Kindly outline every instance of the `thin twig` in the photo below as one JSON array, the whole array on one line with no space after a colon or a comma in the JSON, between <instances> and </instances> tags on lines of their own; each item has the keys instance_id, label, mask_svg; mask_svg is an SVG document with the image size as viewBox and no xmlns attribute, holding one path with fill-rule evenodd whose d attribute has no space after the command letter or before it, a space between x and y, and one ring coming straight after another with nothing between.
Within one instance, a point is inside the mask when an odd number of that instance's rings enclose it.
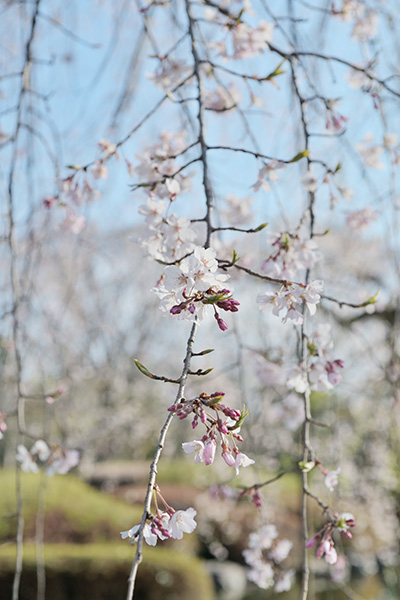
<instances>
[{"instance_id":1,"label":"thin twig","mask_svg":"<svg viewBox=\"0 0 400 600\"><path fill-rule=\"evenodd\" d=\"M168 430L175 413L170 412L161 430L157 448L152 463L151 463L147 490L142 518L138 533L137 548L135 556L128 581L128 590L126 600L132 600L133 596L138 568L143 559L143 532L146 521L151 508L151 500L157 472L157 467L164 445ZM196 320L192 326L189 338L188 339L184 364L180 378L180 382L174 405L178 404L183 397L187 378L190 368L190 364L193 352L193 347L198 325Z\"/></svg>"}]
</instances>

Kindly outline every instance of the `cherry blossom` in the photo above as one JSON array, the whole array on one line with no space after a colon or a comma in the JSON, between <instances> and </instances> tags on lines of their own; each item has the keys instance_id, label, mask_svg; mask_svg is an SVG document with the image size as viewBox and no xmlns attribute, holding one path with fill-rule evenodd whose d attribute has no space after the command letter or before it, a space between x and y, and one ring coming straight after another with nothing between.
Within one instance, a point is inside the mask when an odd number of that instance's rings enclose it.
<instances>
[{"instance_id":1,"label":"cherry blossom","mask_svg":"<svg viewBox=\"0 0 400 600\"><path fill-rule=\"evenodd\" d=\"M94 178L97 179L107 179L108 177L108 168L104 163L103 161L95 161L94 165L91 168L91 172Z\"/></svg>"},{"instance_id":2,"label":"cherry blossom","mask_svg":"<svg viewBox=\"0 0 400 600\"><path fill-rule=\"evenodd\" d=\"M203 462L204 458L204 443L199 440L193 440L195 441L182 443L182 448L186 454L194 453L194 457L195 463L199 463Z\"/></svg>"},{"instance_id":3,"label":"cherry blossom","mask_svg":"<svg viewBox=\"0 0 400 600\"><path fill-rule=\"evenodd\" d=\"M287 384L288 389L292 389L301 394L305 392L309 389L309 385L307 377L307 373L304 369L299 366L294 366L290 371L288 375Z\"/></svg>"},{"instance_id":4,"label":"cherry blossom","mask_svg":"<svg viewBox=\"0 0 400 600\"><path fill-rule=\"evenodd\" d=\"M7 425L5 421L7 414L3 412L0 412L0 441L4 436L4 434L7 429Z\"/></svg>"},{"instance_id":5,"label":"cherry blossom","mask_svg":"<svg viewBox=\"0 0 400 600\"><path fill-rule=\"evenodd\" d=\"M197 526L197 524L194 518L198 512L193 508L189 508L185 511L181 510L174 512L170 519L169 524L169 530L172 538L177 539L183 539L183 533L192 533Z\"/></svg>"},{"instance_id":6,"label":"cherry blossom","mask_svg":"<svg viewBox=\"0 0 400 600\"><path fill-rule=\"evenodd\" d=\"M347 82L351 88L356 89L364 88L367 90L371 90L375 91L378 89L378 85L375 80L375 73L370 69L368 67L361 64L357 64L360 68L364 69L364 71L353 69L351 68L346 74L346 78Z\"/></svg>"},{"instance_id":7,"label":"cherry blossom","mask_svg":"<svg viewBox=\"0 0 400 600\"><path fill-rule=\"evenodd\" d=\"M107 158L117 152L117 145L114 143L104 138L102 138L98 143L98 145L102 153L104 153Z\"/></svg>"},{"instance_id":8,"label":"cherry blossom","mask_svg":"<svg viewBox=\"0 0 400 600\"><path fill-rule=\"evenodd\" d=\"M256 193L261 187L264 191L268 192L272 189L269 182L274 182L279 180L279 176L277 172L279 170L285 169L285 164L274 159L270 161L263 163L263 167L259 171L256 183L251 187Z\"/></svg>"},{"instance_id":9,"label":"cherry blossom","mask_svg":"<svg viewBox=\"0 0 400 600\"><path fill-rule=\"evenodd\" d=\"M186 510L181 510L175 511L172 507L168 507L166 512L157 511L155 515L150 514L143 528L143 537L148 545L155 546L159 540L163 540L173 538L179 540L183 538L183 533L192 533L198 525L194 519L197 513L195 509L190 507ZM138 540L141 524L137 524L128 530L120 532L121 538L136 541Z\"/></svg>"},{"instance_id":10,"label":"cherry blossom","mask_svg":"<svg viewBox=\"0 0 400 600\"><path fill-rule=\"evenodd\" d=\"M207 90L204 95L204 100L203 102L205 109L219 112L223 112L235 108L240 101L241 97L236 87L232 83L226 88L220 86L211 91Z\"/></svg>"},{"instance_id":11,"label":"cherry blossom","mask_svg":"<svg viewBox=\"0 0 400 600\"><path fill-rule=\"evenodd\" d=\"M354 516L350 513L342 513L334 519L330 521L312 538L305 544L308 549L318 545L317 552L317 558L323 558L328 564L332 565L336 563L338 556L334 545L334 541L332 537L333 530L336 529L345 535L345 537L351 538L352 536L348 529L355 526L355 521Z\"/></svg>"},{"instance_id":12,"label":"cherry blossom","mask_svg":"<svg viewBox=\"0 0 400 600\"><path fill-rule=\"evenodd\" d=\"M149 523L145 523L143 530L143 535L145 540L148 545L154 546L157 544L158 536L154 533L152 531ZM130 529L126 531L120 532L122 539L126 539L127 538L136 540L140 526L141 525L136 525Z\"/></svg>"},{"instance_id":13,"label":"cherry blossom","mask_svg":"<svg viewBox=\"0 0 400 600\"><path fill-rule=\"evenodd\" d=\"M343 360L334 358L332 354L333 345L333 341L331 337L331 328L329 324L317 324L314 329L311 335L308 343L309 357L308 361L309 369L308 376L311 388L317 391L327 391L339 384L342 378L341 372L344 367Z\"/></svg>"},{"instance_id":14,"label":"cherry blossom","mask_svg":"<svg viewBox=\"0 0 400 600\"><path fill-rule=\"evenodd\" d=\"M279 576L277 576L274 588L275 592L280 593L280 592L289 591L291 588L292 580L296 573L295 569L291 569L285 572L281 572Z\"/></svg>"},{"instance_id":15,"label":"cherry blossom","mask_svg":"<svg viewBox=\"0 0 400 600\"><path fill-rule=\"evenodd\" d=\"M195 247L192 255L181 261L180 266L174 265L165 267L163 277L158 286L152 289L160 299L160 310L177 318L192 321L196 319L202 320L205 316L213 313L221 330L225 330L228 325L219 317L218 308L228 312L237 312L239 303L232 298L231 291L222 287L229 275L216 273L218 264L215 258L215 251L210 248Z\"/></svg>"},{"instance_id":16,"label":"cherry blossom","mask_svg":"<svg viewBox=\"0 0 400 600\"><path fill-rule=\"evenodd\" d=\"M154 73L147 75L148 79L154 82L156 86L165 90L176 87L178 85L190 74L191 68L182 60L174 60L170 58L166 58L159 56L160 61Z\"/></svg>"},{"instance_id":17,"label":"cherry blossom","mask_svg":"<svg viewBox=\"0 0 400 600\"><path fill-rule=\"evenodd\" d=\"M225 59L231 59L236 60L249 58L255 55L264 53L267 48L267 43L272 41L274 25L262 20L255 26L251 26L242 21L235 23L233 27L229 25L229 31L232 35L231 41L232 45L232 53L228 52L226 41L213 41L208 44L208 49L216 51L219 55Z\"/></svg>"},{"instance_id":18,"label":"cherry blossom","mask_svg":"<svg viewBox=\"0 0 400 600\"><path fill-rule=\"evenodd\" d=\"M51 453L51 451L47 444L44 440L37 440L32 447L30 452L32 456L33 456L37 455L40 461L45 462L49 457Z\"/></svg>"},{"instance_id":19,"label":"cherry blossom","mask_svg":"<svg viewBox=\"0 0 400 600\"><path fill-rule=\"evenodd\" d=\"M237 442L244 441L239 433L241 424L247 415L244 406L242 412L225 405L221 401L225 394L217 391L210 395L203 392L192 400L182 401L169 407L169 411L175 413L180 420L187 418L190 414L194 414L192 425L193 429L198 426L199 421L205 426L206 432L202 439L183 443L182 447L185 453L189 454L194 453L195 463L203 462L208 466L214 463L217 447L221 446L221 455L226 464L230 467L234 467L238 475L240 467L248 467L255 462L237 449Z\"/></svg>"},{"instance_id":20,"label":"cherry blossom","mask_svg":"<svg viewBox=\"0 0 400 600\"><path fill-rule=\"evenodd\" d=\"M338 476L340 473L341 469L339 467L338 469L327 472L324 479L325 486L327 487L329 491L333 492L334 491L334 487L338 484Z\"/></svg>"},{"instance_id":21,"label":"cherry blossom","mask_svg":"<svg viewBox=\"0 0 400 600\"><path fill-rule=\"evenodd\" d=\"M317 191L318 187L318 181L315 175L314 174L312 169L311 169L307 171L307 172L302 178L303 187L305 191L307 191L311 193L315 193Z\"/></svg>"},{"instance_id":22,"label":"cherry blossom","mask_svg":"<svg viewBox=\"0 0 400 600\"><path fill-rule=\"evenodd\" d=\"M17 448L17 452L16 459L18 463L20 463L21 468L24 472L28 472L39 473L39 467L37 463L33 458L32 454L21 444Z\"/></svg>"},{"instance_id":23,"label":"cherry blossom","mask_svg":"<svg viewBox=\"0 0 400 600\"><path fill-rule=\"evenodd\" d=\"M171 186L165 182L172 178L179 184L179 193L185 193L190 191L192 173L187 174L178 173L179 165L176 159L186 148L186 134L181 131L177 132L163 131L156 143L148 147L142 152L136 153L136 158L139 164L135 166L135 173L140 180L139 187L145 185L150 187L154 194L161 198L171 197ZM178 193L174 189L172 195Z\"/></svg>"},{"instance_id":24,"label":"cherry blossom","mask_svg":"<svg viewBox=\"0 0 400 600\"><path fill-rule=\"evenodd\" d=\"M38 473L40 466L44 465L47 474L51 476L55 474L66 474L69 470L77 465L79 461L79 452L75 450L64 450L59 446L55 448L51 449L44 440L37 440L29 451L22 445L18 445L16 459L21 465L22 471Z\"/></svg>"},{"instance_id":25,"label":"cherry blossom","mask_svg":"<svg viewBox=\"0 0 400 600\"><path fill-rule=\"evenodd\" d=\"M304 301L311 315L316 314L316 305L321 299L320 293L323 289L323 282L319 280L314 280L309 284L296 286L293 284L285 284L276 292L271 292L259 293L257 297L257 301L260 310L265 311L271 310L275 316L280 316L281 311L286 311L282 318L282 322L286 323L289 318L294 324L298 325L302 324L304 318L302 313L299 310Z\"/></svg>"},{"instance_id":26,"label":"cherry blossom","mask_svg":"<svg viewBox=\"0 0 400 600\"><path fill-rule=\"evenodd\" d=\"M383 152L383 147L379 145L375 145L371 143L373 139L371 135L367 134L364 138L364 142L357 143L355 146L361 157L367 166L377 169L382 170L386 167L385 166L380 159Z\"/></svg>"},{"instance_id":27,"label":"cherry blossom","mask_svg":"<svg viewBox=\"0 0 400 600\"><path fill-rule=\"evenodd\" d=\"M50 476L57 474L65 474L73 468L79 463L80 453L76 450L64 450L60 448L56 451L53 451L46 467L46 473Z\"/></svg>"},{"instance_id":28,"label":"cherry blossom","mask_svg":"<svg viewBox=\"0 0 400 600\"><path fill-rule=\"evenodd\" d=\"M236 472L236 475L239 475L239 467L243 467L244 468L249 466L255 463L255 461L251 459L246 455L243 453L239 452L235 452L235 457L234 464Z\"/></svg>"},{"instance_id":29,"label":"cherry blossom","mask_svg":"<svg viewBox=\"0 0 400 600\"><path fill-rule=\"evenodd\" d=\"M291 585L291 579L295 573L293 570L285 572L280 563L286 559L292 547L292 542L286 539L278 540L278 534L275 525L265 525L256 532L250 533L248 547L243 552L243 556L247 564L251 567L247 575L249 580L253 582L259 587L263 589L267 589L274 586L276 592L286 591L290 589Z\"/></svg>"},{"instance_id":30,"label":"cherry blossom","mask_svg":"<svg viewBox=\"0 0 400 600\"><path fill-rule=\"evenodd\" d=\"M368 228L372 223L376 221L378 216L376 211L375 211L369 206L364 209L357 211L349 213L346 217L346 223L352 230L357 231L362 231Z\"/></svg>"},{"instance_id":31,"label":"cherry blossom","mask_svg":"<svg viewBox=\"0 0 400 600\"><path fill-rule=\"evenodd\" d=\"M251 197L241 198L233 194L229 194L225 196L225 200L226 206L223 211L224 216L228 222L232 225L241 225L246 223L253 215L251 211L251 207L253 200Z\"/></svg>"},{"instance_id":32,"label":"cherry blossom","mask_svg":"<svg viewBox=\"0 0 400 600\"><path fill-rule=\"evenodd\" d=\"M366 10L361 18L357 19L353 27L352 34L353 39L358 40L356 41L364 42L370 39L376 35L378 26L378 14L373 11L368 11Z\"/></svg>"},{"instance_id":33,"label":"cherry blossom","mask_svg":"<svg viewBox=\"0 0 400 600\"><path fill-rule=\"evenodd\" d=\"M203 453L205 465L209 466L209 465L213 464L217 447L216 442L214 438L210 438L207 442L204 448L204 455Z\"/></svg>"},{"instance_id":34,"label":"cherry blossom","mask_svg":"<svg viewBox=\"0 0 400 600\"><path fill-rule=\"evenodd\" d=\"M66 207L66 216L61 224L61 228L65 231L71 232L76 235L82 231L85 226L86 218L82 215L77 215L73 209L69 207Z\"/></svg>"},{"instance_id":35,"label":"cherry blossom","mask_svg":"<svg viewBox=\"0 0 400 600\"><path fill-rule=\"evenodd\" d=\"M321 254L318 248L317 242L313 239L305 239L297 235L293 235L286 233L274 234L270 234L270 241L274 251L269 256L262 265L262 270L267 274L274 277L284 279L293 279L302 269L313 269L316 264L321 260Z\"/></svg>"}]
</instances>

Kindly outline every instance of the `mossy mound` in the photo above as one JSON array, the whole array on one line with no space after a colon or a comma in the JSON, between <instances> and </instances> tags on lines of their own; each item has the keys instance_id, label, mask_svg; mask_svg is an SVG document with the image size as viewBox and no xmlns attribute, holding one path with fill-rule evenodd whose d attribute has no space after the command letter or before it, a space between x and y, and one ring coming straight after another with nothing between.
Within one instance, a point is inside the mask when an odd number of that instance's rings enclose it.
<instances>
[{"instance_id":1,"label":"mossy mound","mask_svg":"<svg viewBox=\"0 0 400 600\"><path fill-rule=\"evenodd\" d=\"M134 556L135 549L123 544L104 543L83 545L61 544L45 545L46 583L46 598L53 600L116 600L125 598L127 587L127 580ZM211 579L198 559L191 556L171 549L153 548L145 547L144 552L144 559L139 569L134 597L143 600L213 600L215 596ZM19 600L36 600L36 570L35 547L30 543L24 547L24 559ZM7 598L11 596L16 551L15 547L7 546L0 549L0 588Z\"/></svg>"},{"instance_id":2,"label":"mossy mound","mask_svg":"<svg viewBox=\"0 0 400 600\"><path fill-rule=\"evenodd\" d=\"M50 542L90 543L110 540L118 541L120 531L128 529L141 519L141 510L116 499L105 495L95 490L72 475L57 475L45 480L45 541ZM16 507L16 495L15 472L11 470L1 470L0 475L0 541L15 539L17 523L15 515ZM23 511L25 523L25 538L28 539L34 536L41 475L22 473L22 484Z\"/></svg>"}]
</instances>

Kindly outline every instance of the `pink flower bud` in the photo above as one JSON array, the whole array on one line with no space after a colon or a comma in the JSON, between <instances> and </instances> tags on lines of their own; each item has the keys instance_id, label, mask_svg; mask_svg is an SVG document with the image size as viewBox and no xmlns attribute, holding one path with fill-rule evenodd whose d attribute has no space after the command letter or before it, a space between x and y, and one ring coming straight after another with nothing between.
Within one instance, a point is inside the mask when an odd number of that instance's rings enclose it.
<instances>
[{"instance_id":1,"label":"pink flower bud","mask_svg":"<svg viewBox=\"0 0 400 600\"><path fill-rule=\"evenodd\" d=\"M319 541L320 540L322 535L321 531L314 536L314 537L307 541L306 546L306 548L311 548L315 546Z\"/></svg>"},{"instance_id":2,"label":"pink flower bud","mask_svg":"<svg viewBox=\"0 0 400 600\"><path fill-rule=\"evenodd\" d=\"M206 445L205 444L204 453L204 461L206 465L211 465L214 461L215 454L216 448L216 444L215 439L210 439Z\"/></svg>"},{"instance_id":3,"label":"pink flower bud","mask_svg":"<svg viewBox=\"0 0 400 600\"><path fill-rule=\"evenodd\" d=\"M227 445L223 446L222 457L226 463L229 467L233 467L235 464L235 459L232 454L231 450Z\"/></svg>"}]
</instances>

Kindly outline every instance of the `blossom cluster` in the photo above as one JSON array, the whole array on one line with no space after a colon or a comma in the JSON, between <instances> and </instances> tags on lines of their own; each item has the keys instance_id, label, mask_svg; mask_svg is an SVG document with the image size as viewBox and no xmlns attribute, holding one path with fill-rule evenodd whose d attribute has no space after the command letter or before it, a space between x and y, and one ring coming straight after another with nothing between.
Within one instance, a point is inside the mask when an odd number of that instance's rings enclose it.
<instances>
[{"instance_id":1,"label":"blossom cluster","mask_svg":"<svg viewBox=\"0 0 400 600\"><path fill-rule=\"evenodd\" d=\"M154 82L155 85L161 89L168 90L177 86L187 77L191 74L191 68L182 60L176 60L160 55L158 56L159 62L155 71L155 72L147 75L148 79Z\"/></svg>"},{"instance_id":2,"label":"blossom cluster","mask_svg":"<svg viewBox=\"0 0 400 600\"><path fill-rule=\"evenodd\" d=\"M229 20L226 24L226 28L231 35L220 41L213 41L208 43L208 49L216 51L219 56L226 60L230 59L237 60L249 58L262 53L268 48L267 44L272 41L274 25L265 21L261 21L255 26L251 26L242 21L236 21L233 23Z\"/></svg>"},{"instance_id":3,"label":"blossom cluster","mask_svg":"<svg viewBox=\"0 0 400 600\"><path fill-rule=\"evenodd\" d=\"M323 558L327 563L332 565L335 564L338 558L337 552L334 545L334 541L332 535L334 530L336 529L346 537L351 539L352 535L348 528L356 526L354 516L350 513L341 513L334 521L330 521L312 538L307 542L306 547L311 548L318 545L317 552L317 558Z\"/></svg>"},{"instance_id":4,"label":"blossom cluster","mask_svg":"<svg viewBox=\"0 0 400 600\"><path fill-rule=\"evenodd\" d=\"M147 231L139 237L140 244L145 247L150 256L157 260L168 261L173 261L180 257L193 251L197 234L193 228L189 219L185 217L180 217L174 213L167 214L168 208L166 201L161 199L156 198L153 192L148 197L146 205L140 205L138 212L145 217L145 221L148 225ZM176 180L166 180L166 186L171 192L178 188L173 186Z\"/></svg>"},{"instance_id":5,"label":"blossom cluster","mask_svg":"<svg viewBox=\"0 0 400 600\"><path fill-rule=\"evenodd\" d=\"M271 241L273 249L272 254L266 259L262 265L263 272L272 277L284 280L295 278L296 274L300 271L307 269L313 269L317 263L321 260L321 254L314 239L303 239L299 235L295 235L284 232L285 233L271 234Z\"/></svg>"},{"instance_id":6,"label":"blossom cluster","mask_svg":"<svg viewBox=\"0 0 400 600\"><path fill-rule=\"evenodd\" d=\"M30 451L23 445L18 445L16 459L23 471L28 472L38 473L40 466L44 466L47 475L51 476L55 474L65 474L78 464L80 456L78 450L66 450L58 446L51 449L45 441L39 439L33 445Z\"/></svg>"},{"instance_id":7,"label":"blossom cluster","mask_svg":"<svg viewBox=\"0 0 400 600\"><path fill-rule=\"evenodd\" d=\"M292 369L287 380L287 386L299 393L303 393L309 388L315 391L324 392L331 390L340 383L342 378L341 371L344 367L344 363L342 359L333 358L332 354L333 346L333 341L331 337L331 328L329 324L317 324L313 332L309 337L307 345L308 355L305 365L297 366Z\"/></svg>"},{"instance_id":8,"label":"blossom cluster","mask_svg":"<svg viewBox=\"0 0 400 600\"><path fill-rule=\"evenodd\" d=\"M243 555L246 562L251 568L248 572L248 578L259 587L265 589L273 587L276 592L288 591L291 586L291 579L295 573L295 570L285 571L282 569L281 564L287 557L292 547L292 542L286 539L279 540L277 531L275 525L265 525L256 532L250 533L248 548L243 551Z\"/></svg>"},{"instance_id":9,"label":"blossom cluster","mask_svg":"<svg viewBox=\"0 0 400 600\"><path fill-rule=\"evenodd\" d=\"M299 310L304 302L312 316L316 313L316 305L320 300L320 294L323 290L323 282L320 280L314 280L308 284L295 284L287 282L276 292L266 292L258 294L257 301L260 310L265 311L271 310L275 316L280 316L281 311L285 311L281 321L285 324L289 318L295 325L303 324L304 316Z\"/></svg>"},{"instance_id":10,"label":"blossom cluster","mask_svg":"<svg viewBox=\"0 0 400 600\"><path fill-rule=\"evenodd\" d=\"M355 145L355 147L364 163L369 167L381 170L385 169L385 165L381 160L384 154L389 154L392 164L399 165L400 163L400 151L398 135L395 133L387 133L385 134L381 143L375 143L373 134L369 132L364 135L363 140Z\"/></svg>"},{"instance_id":11,"label":"blossom cluster","mask_svg":"<svg viewBox=\"0 0 400 600\"><path fill-rule=\"evenodd\" d=\"M191 174L185 176L181 173L178 174L179 166L175 159L187 149L184 132L176 132L164 131L157 142L140 153L136 153L136 158L138 162L133 171L139 178L140 182L139 186L147 185L158 197L162 198L174 196L179 193L184 193L190 190L191 184ZM173 181L167 184L168 179Z\"/></svg>"},{"instance_id":12,"label":"blossom cluster","mask_svg":"<svg viewBox=\"0 0 400 600\"><path fill-rule=\"evenodd\" d=\"M48 196L43 199L43 204L45 208L50 209L56 204L65 209L65 217L61 224L61 229L77 235L81 232L85 225L86 220L84 215L78 212L83 206L94 201L101 196L101 192L93 186L97 179L108 179L108 168L105 162L112 156L118 158L117 145L104 138L97 142L102 156L99 160L94 161L90 169L84 168L80 166L71 166L70 168L74 170L73 174L59 181L58 185L59 191L58 195L52 196ZM83 181L78 181L79 173L84 173Z\"/></svg>"},{"instance_id":13,"label":"blossom cluster","mask_svg":"<svg viewBox=\"0 0 400 600\"><path fill-rule=\"evenodd\" d=\"M206 110L218 112L223 112L235 108L241 98L237 88L231 83L227 88L219 86L213 90L206 90L204 94L204 99L203 103Z\"/></svg>"},{"instance_id":14,"label":"blossom cluster","mask_svg":"<svg viewBox=\"0 0 400 600\"><path fill-rule=\"evenodd\" d=\"M197 525L194 518L198 512L193 508L189 508L186 510L180 510L176 511L168 505L167 512L162 512L158 510L156 515L149 515L143 529L143 537L148 545L155 546L158 540L163 540L171 538L179 540L183 538L183 533L192 533ZM120 532L122 539L128 538L133 541L137 541L141 525L137 524L127 531Z\"/></svg>"},{"instance_id":15,"label":"blossom cluster","mask_svg":"<svg viewBox=\"0 0 400 600\"><path fill-rule=\"evenodd\" d=\"M189 400L182 399L180 403L172 405L168 410L174 413L182 420L193 414L192 429L196 428L200 422L206 427L206 432L201 439L183 443L182 448L186 454L194 454L195 463L204 463L209 466L214 462L217 446L221 448L221 456L227 465L234 468L239 475L239 468L251 466L255 462L237 448L237 442L242 442L243 438L239 433L241 424L247 415L244 407L242 412L227 406L221 402L225 394L221 392L216 392L210 395L203 392L196 398Z\"/></svg>"},{"instance_id":16,"label":"blossom cluster","mask_svg":"<svg viewBox=\"0 0 400 600\"><path fill-rule=\"evenodd\" d=\"M228 328L227 324L220 316L218 309L228 312L238 312L239 302L232 297L231 291L222 286L230 275L216 273L218 266L215 251L211 248L206 249L198 246L194 249L193 254L181 261L180 266L174 265L167 266L159 283L153 290L160 299L160 309L176 318L192 321L196 319L202 320L207 314L213 314L220 329L224 331Z\"/></svg>"},{"instance_id":17,"label":"blossom cluster","mask_svg":"<svg viewBox=\"0 0 400 600\"><path fill-rule=\"evenodd\" d=\"M277 160L273 159L268 162L263 162L263 166L259 170L257 181L253 184L252 188L256 193L259 189L263 189L265 192L269 192L271 188L270 182L274 182L279 180L278 170L282 170L286 168L284 163Z\"/></svg>"},{"instance_id":18,"label":"blossom cluster","mask_svg":"<svg viewBox=\"0 0 400 600\"><path fill-rule=\"evenodd\" d=\"M333 15L339 18L345 22L353 21L353 26L351 36L355 41L364 42L368 41L376 35L379 21L377 12L368 8L366 4L363 0L343 0L342 5L340 9L333 10Z\"/></svg>"},{"instance_id":19,"label":"blossom cluster","mask_svg":"<svg viewBox=\"0 0 400 600\"><path fill-rule=\"evenodd\" d=\"M369 227L371 224L377 220L377 212L373 210L369 205L367 207L358 211L349 212L346 217L346 223L348 227L354 231L362 231Z\"/></svg>"}]
</instances>

